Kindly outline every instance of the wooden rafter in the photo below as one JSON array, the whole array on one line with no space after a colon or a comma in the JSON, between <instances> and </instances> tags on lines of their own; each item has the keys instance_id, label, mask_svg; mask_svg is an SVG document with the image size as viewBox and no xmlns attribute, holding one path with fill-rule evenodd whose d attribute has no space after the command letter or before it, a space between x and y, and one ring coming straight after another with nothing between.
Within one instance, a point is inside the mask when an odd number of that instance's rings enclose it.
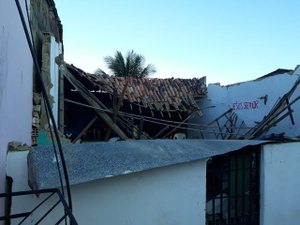
<instances>
[{"instance_id":1,"label":"wooden rafter","mask_svg":"<svg viewBox=\"0 0 300 225\"><path fill-rule=\"evenodd\" d=\"M97 114L101 117L112 130L116 132L116 133L120 138L124 140L128 139L128 138L124 132L115 124L111 118L105 111L108 108L95 96L80 82L71 74L65 66L66 65L61 65L60 69L62 73L68 80L76 89L80 94L91 106L95 107L94 109ZM104 110L99 110L95 108L100 108Z\"/></svg>"}]
</instances>

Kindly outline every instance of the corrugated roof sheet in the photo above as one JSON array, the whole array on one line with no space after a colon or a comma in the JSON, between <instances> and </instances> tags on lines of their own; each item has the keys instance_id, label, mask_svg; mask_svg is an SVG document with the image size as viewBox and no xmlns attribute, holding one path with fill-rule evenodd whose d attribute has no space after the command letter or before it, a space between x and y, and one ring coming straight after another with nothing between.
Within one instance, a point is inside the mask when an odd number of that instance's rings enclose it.
<instances>
[{"instance_id":1,"label":"corrugated roof sheet","mask_svg":"<svg viewBox=\"0 0 300 225\"><path fill-rule=\"evenodd\" d=\"M81 76L86 78L101 90L113 94L115 88L119 97L127 81L128 83L124 97L125 100L131 103L137 103L146 107L153 108L162 111L168 111L172 108L179 111L185 111L194 109L199 107L198 106L194 99L205 96L207 91L206 82L206 77L189 79L169 79L147 78L123 77L118 77L103 75L89 74L78 70ZM72 66L67 65L67 69Z\"/></svg>"}]
</instances>

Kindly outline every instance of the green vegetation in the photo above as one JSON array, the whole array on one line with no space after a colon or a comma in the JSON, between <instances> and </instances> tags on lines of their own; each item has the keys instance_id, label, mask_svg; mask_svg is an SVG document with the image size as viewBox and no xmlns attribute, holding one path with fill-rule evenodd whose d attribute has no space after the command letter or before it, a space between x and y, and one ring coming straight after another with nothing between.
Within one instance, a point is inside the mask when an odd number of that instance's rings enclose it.
<instances>
[{"instance_id":1,"label":"green vegetation","mask_svg":"<svg viewBox=\"0 0 300 225\"><path fill-rule=\"evenodd\" d=\"M156 72L156 71L155 67L151 64L147 64L149 65L145 66L145 58L141 55L134 52L134 50L130 50L127 54L125 58L123 56L121 52L117 50L114 56L115 57L109 56L105 56L104 60L107 66L111 71L113 76L122 77L126 77L131 76L135 77L142 78L146 77ZM106 74L105 72L100 69L96 70L96 74Z\"/></svg>"}]
</instances>

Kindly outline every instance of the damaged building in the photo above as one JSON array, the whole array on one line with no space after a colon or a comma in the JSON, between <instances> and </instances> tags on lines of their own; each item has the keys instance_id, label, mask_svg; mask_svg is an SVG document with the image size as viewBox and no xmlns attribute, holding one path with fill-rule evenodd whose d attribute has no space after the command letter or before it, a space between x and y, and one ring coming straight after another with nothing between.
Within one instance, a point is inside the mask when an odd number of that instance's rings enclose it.
<instances>
[{"instance_id":1,"label":"damaged building","mask_svg":"<svg viewBox=\"0 0 300 225\"><path fill-rule=\"evenodd\" d=\"M275 136L298 137L300 133L299 115L300 107L299 101L300 97L299 79L300 67L298 66L293 70L279 69L257 79L250 81L224 86L217 84L209 84L207 94L205 98L200 99L199 106L206 108L205 112L202 117L196 117L190 120L190 128L201 127L197 130L189 130L189 138L228 139L249 139L274 138Z\"/></svg>"},{"instance_id":2,"label":"damaged building","mask_svg":"<svg viewBox=\"0 0 300 225\"><path fill-rule=\"evenodd\" d=\"M206 86L205 77L198 79L158 79L126 77L116 77L105 75L88 74L72 65L64 64L61 70L65 78L64 83L64 92L65 104L64 108L65 120L65 133L75 143L79 138L83 141L103 141L115 137L125 140L128 139L136 139L179 138L186 138L187 120L193 116L203 114L198 106L197 101L206 95Z\"/></svg>"},{"instance_id":3,"label":"damaged building","mask_svg":"<svg viewBox=\"0 0 300 225\"><path fill-rule=\"evenodd\" d=\"M299 66L294 70L278 70L255 80L227 86L215 84L206 85L205 77L192 79L138 79L130 77L116 77L86 73L75 66L64 62L63 36L62 27L53 0L30 0L16 4L12 1L0 1L0 179L0 223L13 224L107 224L136 225L171 224L190 225L202 224L213 225L266 225L299 224L299 205L296 199L300 198L298 173L300 156L299 142L296 138L299 134Z\"/></svg>"}]
</instances>

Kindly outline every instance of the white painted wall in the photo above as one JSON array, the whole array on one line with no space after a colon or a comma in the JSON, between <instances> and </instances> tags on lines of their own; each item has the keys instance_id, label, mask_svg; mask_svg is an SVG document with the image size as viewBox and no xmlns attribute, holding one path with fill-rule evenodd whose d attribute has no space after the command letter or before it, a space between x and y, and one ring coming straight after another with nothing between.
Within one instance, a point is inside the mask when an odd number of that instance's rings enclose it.
<instances>
[{"instance_id":1,"label":"white painted wall","mask_svg":"<svg viewBox=\"0 0 300 225\"><path fill-rule=\"evenodd\" d=\"M55 37L53 36L51 36L51 41L50 60L50 70L51 82L53 85L54 86L50 89L50 93L54 98L53 108L52 109L54 117L56 124L57 127L58 125L58 118L59 110L58 112L59 93L59 68L58 64L56 64L55 58L61 54L62 54L62 44L55 41Z\"/></svg>"},{"instance_id":2,"label":"white painted wall","mask_svg":"<svg viewBox=\"0 0 300 225\"><path fill-rule=\"evenodd\" d=\"M300 181L299 177L300 167L300 142L293 142L295 143L277 144L270 144L263 147L261 162L261 225L280 225L284 224L295 225L300 225L300 216L299 218L300 206L299 202L300 196Z\"/></svg>"},{"instance_id":3,"label":"white painted wall","mask_svg":"<svg viewBox=\"0 0 300 225\"><path fill-rule=\"evenodd\" d=\"M136 225L140 224L155 225L205 224L206 180L206 160L200 160L194 162L140 172L72 186L71 188L73 200L73 212L80 224L96 225L101 224ZM300 208L299 202L300 196L300 180L298 176L300 169L300 142L279 144L267 144L262 147L261 156L260 209L260 225L280 225L284 224L295 225L300 224L299 212ZM13 177L13 191L29 190L27 182L27 151L22 152L8 152L8 175ZM19 212L35 205L38 199L33 196L15 199L12 206L12 212ZM53 224L53 216L57 218L59 210L57 210L48 222L42 224Z\"/></svg>"},{"instance_id":4,"label":"white painted wall","mask_svg":"<svg viewBox=\"0 0 300 225\"><path fill-rule=\"evenodd\" d=\"M73 205L73 212L79 224L97 225L101 224L110 225L155 225L194 225L205 224L206 188L206 160L199 160L194 162L150 170L145 172L134 173L77 185L71 186ZM8 172L14 179L13 191L28 189L27 180L26 158L27 152L10 152L8 156ZM14 200L12 207L13 212L19 212L23 209L34 205L38 201L34 196ZM42 223L51 225L52 220ZM56 216L57 212L51 215Z\"/></svg>"},{"instance_id":5,"label":"white painted wall","mask_svg":"<svg viewBox=\"0 0 300 225\"><path fill-rule=\"evenodd\" d=\"M148 225L194 225L205 224L206 174L206 160L205 160L158 169L151 170L146 172L117 177L105 180L76 186L72 188L74 199L74 212L78 220L79 224L86 224L87 218L90 225L104 224L109 225L141 225L139 224ZM85 205L90 207L81 207Z\"/></svg>"},{"instance_id":6,"label":"white painted wall","mask_svg":"<svg viewBox=\"0 0 300 225\"><path fill-rule=\"evenodd\" d=\"M7 175L13 178L12 192L23 191L28 191L32 189L28 186L27 171L27 159L28 151L10 151L7 155ZM38 198L34 195L25 195L17 197L13 197L12 201L11 212L12 214L28 212L35 208L41 201L49 195L48 193L46 194L40 194ZM34 224L37 222L37 218L40 219L42 215L43 215L59 200L56 194L53 198L37 210L33 215L28 218L24 224ZM58 221L63 215L63 208L61 204L60 204L51 212L50 216L43 220L41 224L46 225L53 225L54 221ZM15 219L11 220L11 225L18 225L22 218L20 219Z\"/></svg>"},{"instance_id":7,"label":"white painted wall","mask_svg":"<svg viewBox=\"0 0 300 225\"><path fill-rule=\"evenodd\" d=\"M7 146L8 142L13 140L20 141L24 143L31 144L32 105L32 58L29 51L16 6L15 1L0 1L0 192L3 192L5 187L6 157ZM3 205L0 201L0 214L3 215ZM24 12L25 14L25 1L20 1Z\"/></svg>"},{"instance_id":8,"label":"white painted wall","mask_svg":"<svg viewBox=\"0 0 300 225\"><path fill-rule=\"evenodd\" d=\"M291 89L295 82L300 77L300 67L297 67L293 73L293 74L286 73L268 77L263 79L251 81L225 86L221 86L217 84L209 84L208 89L207 98L199 102L200 108L206 108L203 110L204 115L200 118L198 117L189 121L192 123L206 124L219 116L231 108L233 108L238 117L239 122L244 121L247 127L251 127L255 126L257 122L261 121L265 115L267 115L278 99ZM300 101L299 101L291 107L294 111L293 116L294 116L296 125L292 125L291 121L288 117L270 130L269 133L280 133L285 131L286 135L293 136L300 135L300 113L296 113L300 111ZM291 101L300 95L300 86L299 86L290 100ZM188 136L194 138L199 136L199 133L195 132L190 132ZM267 94L268 98L266 104L264 103L264 99L260 99ZM204 136L207 138L214 138L215 136L211 134L211 136ZM207 108L205 107L216 106L213 108Z\"/></svg>"}]
</instances>

